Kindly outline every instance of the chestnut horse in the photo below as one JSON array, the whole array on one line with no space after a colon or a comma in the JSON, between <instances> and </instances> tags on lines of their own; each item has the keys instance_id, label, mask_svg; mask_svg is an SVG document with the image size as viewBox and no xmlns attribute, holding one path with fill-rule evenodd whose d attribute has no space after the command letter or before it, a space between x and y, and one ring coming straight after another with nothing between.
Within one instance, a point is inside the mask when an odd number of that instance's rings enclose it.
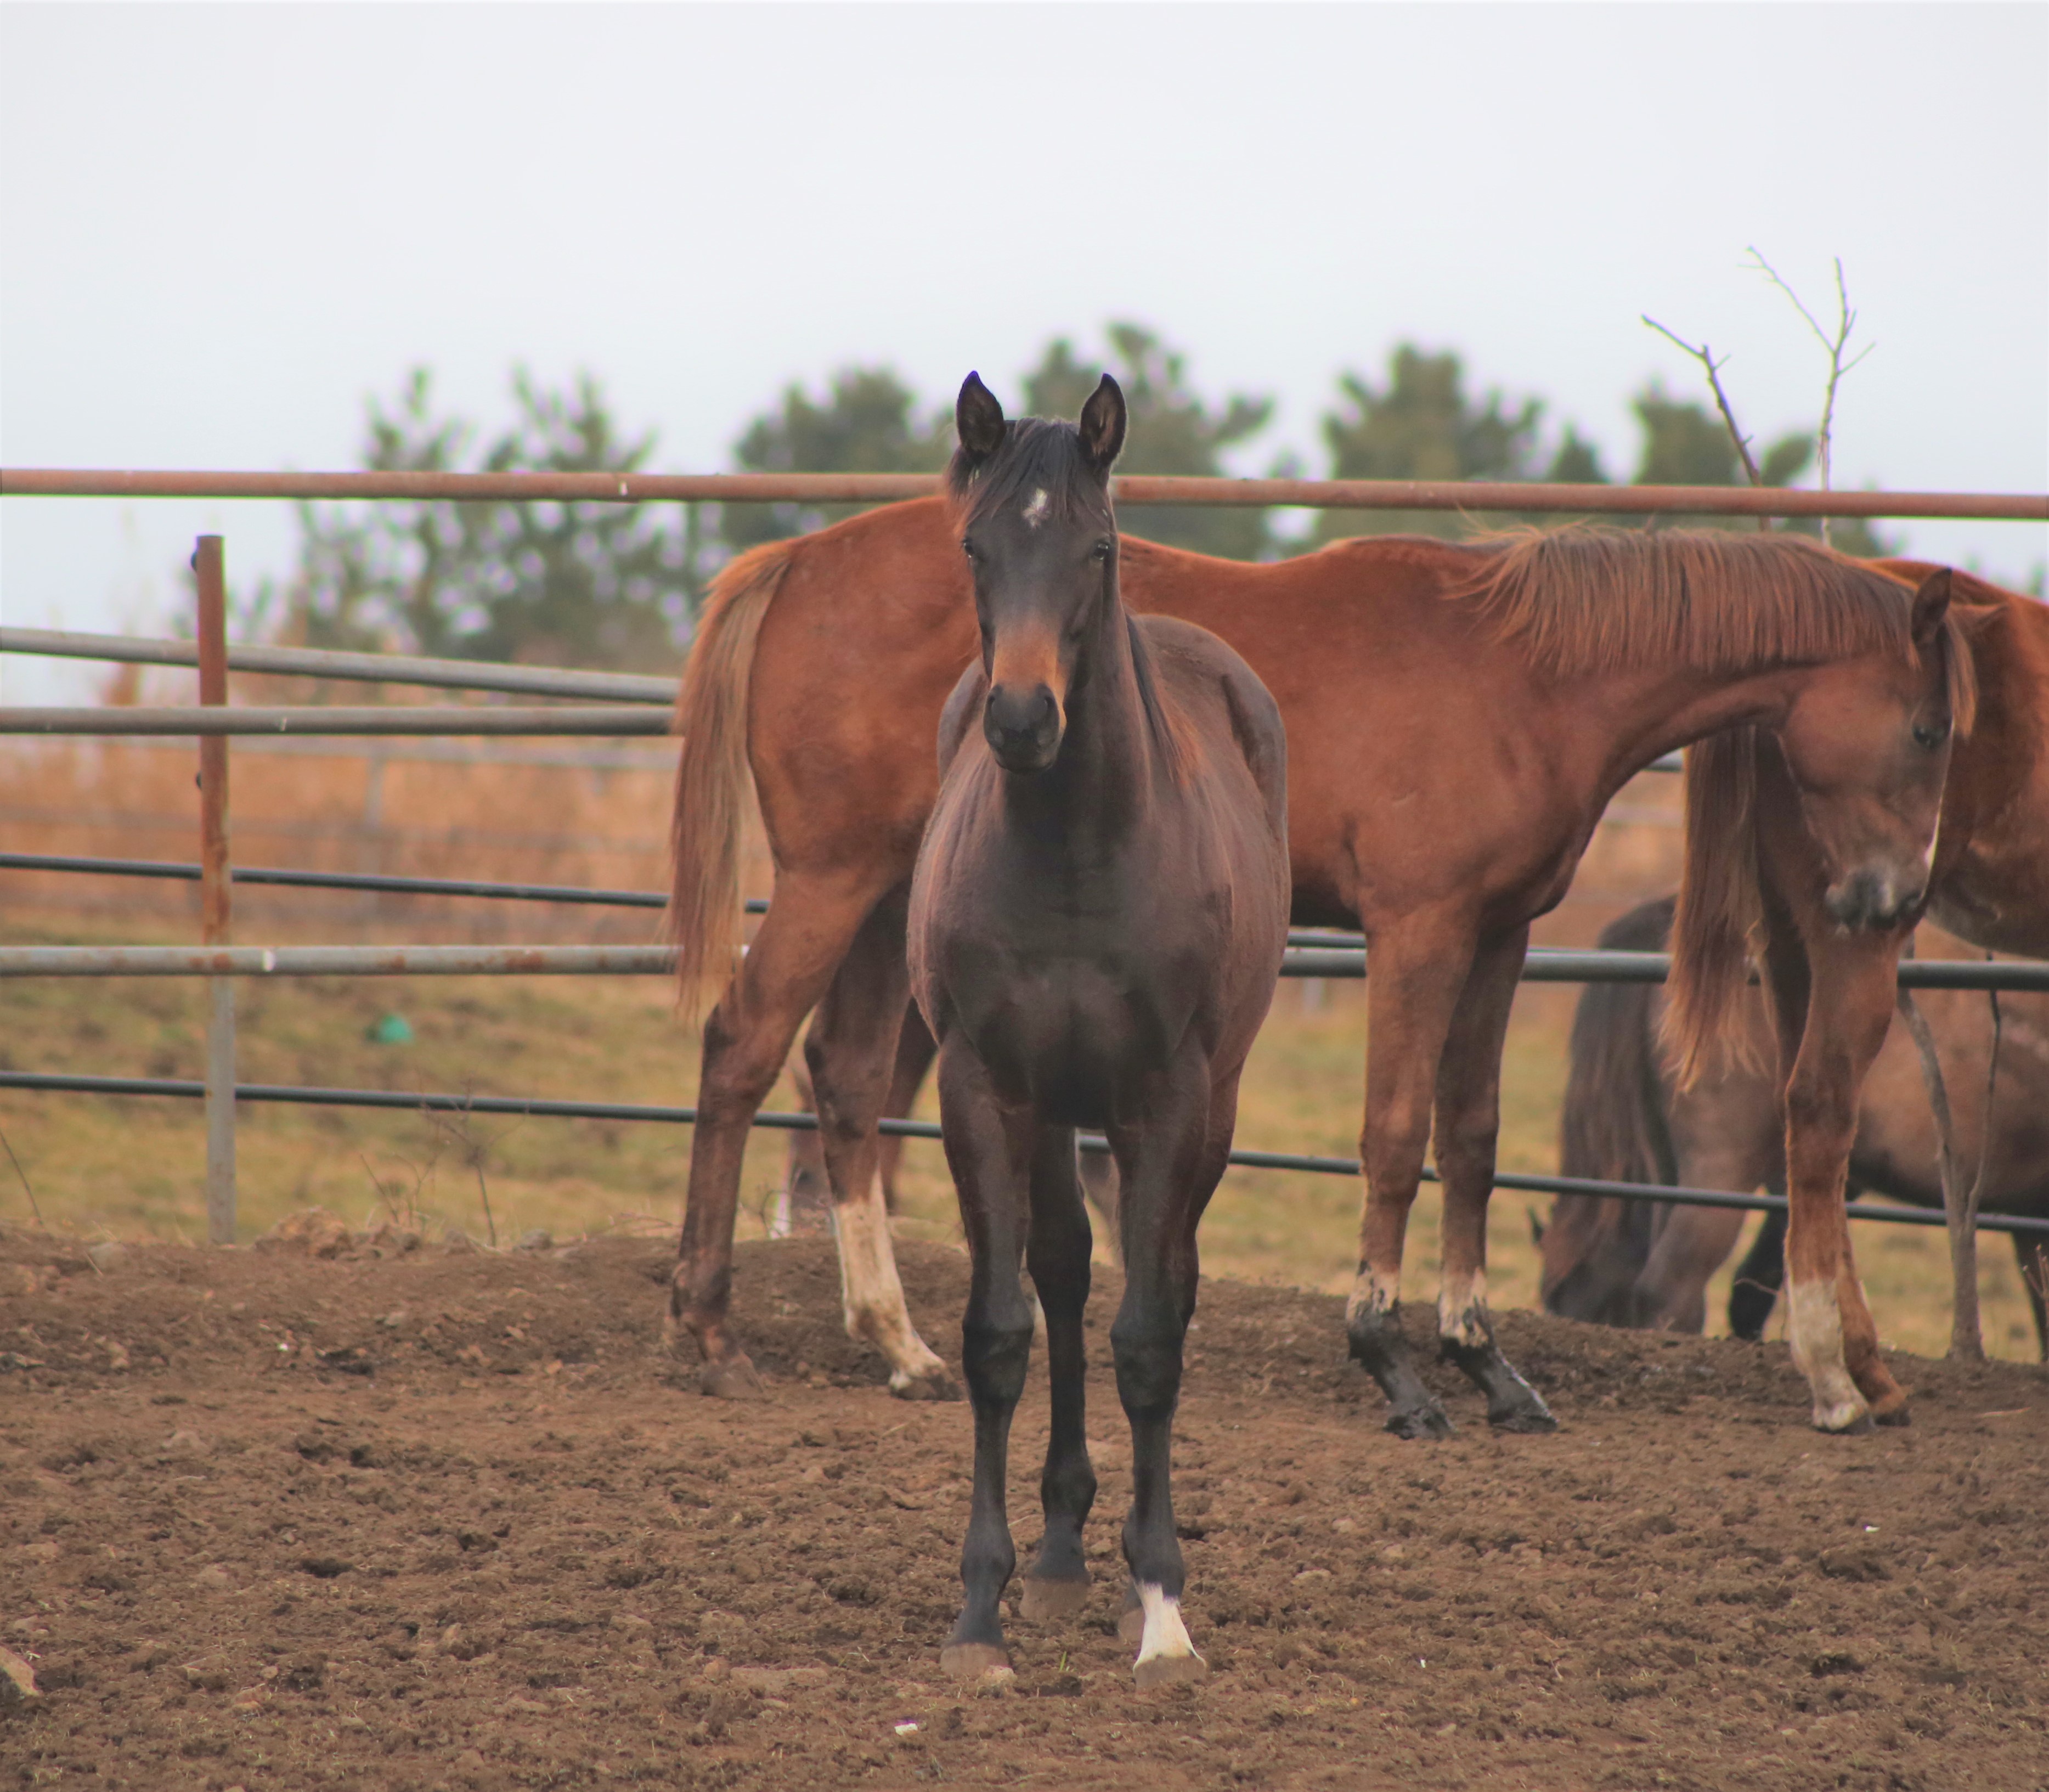
<instances>
[{"instance_id":1,"label":"chestnut horse","mask_svg":"<svg viewBox=\"0 0 2049 1792\"><path fill-rule=\"evenodd\" d=\"M1778 740L1743 729L1693 749L1685 772L1692 821L1676 927L1668 1028L1686 1077L1708 1065L1737 1019L1748 954L1755 950L1772 1009L1786 1110L1790 1341L1814 1394L1814 1424L1829 1432L1906 1421L1907 1395L1886 1367L1856 1273L1842 1208L1861 1085L1886 1036L1897 999L1897 962L1923 911L1951 933L1987 949L2049 956L2049 610L2035 601L1959 572L1949 576L1960 599L1952 625L1969 633L1975 695L1960 681L1953 706L1958 737L1946 768L1940 831L1923 890L1886 925L1846 928L1833 910L1829 853L1816 835L1810 778L1790 763ZM1967 1227L1952 1226L1952 1253L1973 1267L1958 1278L1960 1312L1969 1300L1970 1321L1952 1335L1976 1343L1974 1242ZM1930 713L1916 725L1915 743L1933 768L1948 744L1950 718ZM1919 562L1880 562L1901 577L1940 577Z\"/></svg>"},{"instance_id":2,"label":"chestnut horse","mask_svg":"<svg viewBox=\"0 0 2049 1792\"><path fill-rule=\"evenodd\" d=\"M961 1571L966 1600L941 1663L962 1677L1009 1669L997 1605L1017 1564L1005 1506L1009 1430L1024 1382L1035 1324L1020 1274L1028 1263L1047 1326L1052 1417L1041 1487L1045 1534L1021 1601L1027 1617L1073 1615L1087 1599L1083 1529L1097 1487L1085 1436L1083 1319L1091 1281L1091 1230L1079 1186L1075 1129L1102 1128L1118 1164L1126 1292L1110 1333L1119 1394L1133 1433L1133 1491L1123 1548L1144 1623L1134 1673L1143 1688L1204 1673L1179 1611L1184 1576L1170 1497L1171 1431L1199 1275L1196 1229L1230 1156L1241 1071L1273 994L1289 915L1285 733L1277 705L1242 660L1213 635L1170 616L1132 617L1122 604L1108 476L1126 427L1122 391L1106 375L1075 426L1031 418L1012 423L972 373L957 402L958 448L948 471L982 644L947 702L939 731L939 790L910 889L908 958L916 1001L938 1046L943 1133L971 1261L962 1363L974 1413L974 1493Z\"/></svg>"},{"instance_id":3,"label":"chestnut horse","mask_svg":"<svg viewBox=\"0 0 2049 1792\"><path fill-rule=\"evenodd\" d=\"M1747 997L1740 1024L1748 1049L1681 1090L1659 1040L1663 998L1654 985L1595 984L1581 993L1571 1037L1571 1066L1560 1125L1561 1176L1748 1191L1784 1188L1784 1131L1771 1022L1760 996ZM1692 1332L1704 1329L1707 1284L1733 1249L1748 1215L1740 1210L1567 1195L1558 1197L1542 1234L1542 1297L1546 1311L1585 1321ZM1967 1176L1982 1177L1986 1211L2049 1219L2049 993L2012 992L2000 997L1997 1073L1993 1076L1993 1013L1985 993L1945 989L1919 996L1948 1074L1960 1156ZM1849 1192L1875 1193L1924 1207L1942 1207L1938 1140L1918 1055L1903 1025L1894 1025L1863 1086L1849 1171ZM1783 1281L1784 1215L1771 1213L1740 1271L1728 1303L1731 1329L1738 1337L1759 1338ZM1602 931L1603 948L1658 952L1668 947L1675 901L1670 896L1640 905ZM2049 1359L2049 1324L2043 1296L2049 1281L2049 1245L2017 1232L2012 1242L2045 1359Z\"/></svg>"},{"instance_id":4,"label":"chestnut horse","mask_svg":"<svg viewBox=\"0 0 2049 1792\"><path fill-rule=\"evenodd\" d=\"M1444 1196L1441 1348L1487 1392L1490 1420L1513 1429L1549 1429L1552 1418L1495 1346L1483 1277L1503 1041L1531 921L1559 901L1610 796L1650 759L1718 729L1752 721L1785 741L1853 912L1917 896L1946 755L1901 758L1911 725L1942 709L1949 667L1962 663L1939 576L1922 589L1790 536L1582 531L1467 546L1406 537L1350 540L1274 565L1227 562L1126 538L1119 550L1122 597L1132 610L1192 620L1234 647L1277 698L1289 733L1294 919L1303 924L1363 927L1371 954L1361 1258L1347 1326L1351 1349L1393 1402L1389 1426L1405 1435L1446 1432L1449 1423L1409 1359L1395 1319L1406 1226L1435 1121ZM834 1199L847 1325L885 1354L900 1394L947 1394L951 1382L905 1313L878 1190L877 1132L906 1003L904 897L936 785L931 744L945 698L976 651L967 573L947 503L932 499L885 507L739 558L717 580L682 682L672 922L686 998L706 973L732 978L706 1026L698 1120L670 1320L702 1349L706 1391L745 1395L760 1383L728 1324L732 1233L748 1129L807 1013L817 1009L805 1044ZM777 868L773 901L749 951L737 962L737 842L750 774Z\"/></svg>"}]
</instances>

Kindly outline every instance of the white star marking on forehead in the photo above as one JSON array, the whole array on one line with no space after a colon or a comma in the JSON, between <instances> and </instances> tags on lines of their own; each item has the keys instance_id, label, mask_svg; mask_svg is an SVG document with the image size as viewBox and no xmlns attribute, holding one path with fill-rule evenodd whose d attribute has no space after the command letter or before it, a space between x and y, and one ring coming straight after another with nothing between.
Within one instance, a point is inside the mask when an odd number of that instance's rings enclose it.
<instances>
[{"instance_id":1,"label":"white star marking on forehead","mask_svg":"<svg viewBox=\"0 0 2049 1792\"><path fill-rule=\"evenodd\" d=\"M1035 490L1029 501L1021 511L1022 518L1030 527L1036 528L1046 516L1049 509L1048 492L1042 488Z\"/></svg>"}]
</instances>

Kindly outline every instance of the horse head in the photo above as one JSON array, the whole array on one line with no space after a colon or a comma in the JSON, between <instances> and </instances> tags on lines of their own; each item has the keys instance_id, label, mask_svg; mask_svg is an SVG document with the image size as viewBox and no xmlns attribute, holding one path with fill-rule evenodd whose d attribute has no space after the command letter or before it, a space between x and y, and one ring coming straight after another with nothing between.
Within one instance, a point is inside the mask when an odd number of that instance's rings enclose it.
<instances>
[{"instance_id":1,"label":"horse head","mask_svg":"<svg viewBox=\"0 0 2049 1792\"><path fill-rule=\"evenodd\" d=\"M1117 580L1117 531L1107 481L1126 433L1126 408L1120 387L1106 374L1075 424L1031 418L1010 422L977 374L970 372L960 391L955 412L959 443L948 477L961 515L961 546L971 568L987 690L982 729L994 758L1007 772L1028 775L1050 769L1059 754L1069 694L1086 675L1089 644L1120 612Z\"/></svg>"}]
</instances>

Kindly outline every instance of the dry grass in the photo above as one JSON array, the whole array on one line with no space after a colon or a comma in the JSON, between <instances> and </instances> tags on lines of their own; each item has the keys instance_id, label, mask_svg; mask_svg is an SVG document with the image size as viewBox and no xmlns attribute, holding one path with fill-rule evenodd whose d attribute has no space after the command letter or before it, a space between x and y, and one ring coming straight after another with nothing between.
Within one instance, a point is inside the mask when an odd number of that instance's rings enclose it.
<instances>
[{"instance_id":1,"label":"dry grass","mask_svg":"<svg viewBox=\"0 0 2049 1792\"><path fill-rule=\"evenodd\" d=\"M658 979L501 978L244 982L239 993L241 1075L247 1080L677 1103L694 1098L698 1051ZM239 861L651 888L659 887L669 775L658 752L628 748L640 766L389 757L378 774L367 754L290 755L238 749L233 779ZM672 1226L684 1191L689 1138L679 1127L544 1120L436 1122L411 1114L247 1107L239 1128L241 1230L248 1238L295 1209L318 1203L361 1223L391 1213L485 1235L485 1196L501 1242L537 1226L559 1234ZM204 1234L204 1135L196 1102L0 1094L0 1123L50 1224L82 1232L196 1239ZM185 859L196 856L196 803L189 748L64 743L0 756L0 814L10 849ZM204 993L192 982L14 980L0 989L0 1067L195 1078L201 1070ZM1238 1137L1247 1146L1350 1155L1356 1147L1366 1024L1359 985L1284 986L1245 1080ZM1355 1256L1358 1184L1347 1178L1242 1170L1227 1176L1203 1228L1205 1265L1215 1273L1334 1291L1347 1286ZM239 937L265 942L382 938L649 939L653 913L247 891L236 892ZM176 941L195 936L196 892L177 886L2 873L0 935L13 942ZM1539 930L1546 943L1587 944L1607 918L1676 875L1675 779L1647 775L1625 792L1616 812L1632 820L1600 831L1572 900ZM1518 1001L1504 1082L1503 1168L1552 1169L1573 991L1529 985ZM1891 1342L1938 1354L1947 1337L1947 1259L1939 1232L1864 1223L1856 1231L1868 1289ZM1497 1305L1534 1305L1538 1271L1529 1219L1542 1198L1504 1192L1494 1204L1489 1275ZM2033 1335L2009 1252L1990 1240L1982 1263L1987 1343L1999 1355L2032 1357ZM906 1149L902 1230L916 1237L956 1238L951 1190L935 1146ZM759 1133L746 1159L741 1235L757 1236L782 1175L783 1142ZM1435 1296L1437 1197L1426 1185L1412 1223L1406 1286L1411 1300ZM29 1204L14 1168L0 1155L0 1215L26 1219ZM388 1012L408 1020L412 1044L378 1045L370 1030ZM766 894L768 870L758 847L750 860L749 890ZM1709 1309L1722 1311L1729 1271L1724 1269ZM771 1105L795 1106L787 1078Z\"/></svg>"}]
</instances>

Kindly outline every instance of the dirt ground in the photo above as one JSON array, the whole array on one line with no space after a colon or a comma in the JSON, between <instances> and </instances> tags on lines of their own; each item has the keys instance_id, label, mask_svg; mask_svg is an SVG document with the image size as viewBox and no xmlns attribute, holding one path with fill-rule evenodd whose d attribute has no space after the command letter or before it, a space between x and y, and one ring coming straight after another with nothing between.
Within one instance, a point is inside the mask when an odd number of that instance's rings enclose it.
<instances>
[{"instance_id":1,"label":"dirt ground","mask_svg":"<svg viewBox=\"0 0 2049 1792\"><path fill-rule=\"evenodd\" d=\"M1552 1438L1491 1436L1474 1395L1441 1375L1461 1434L1436 1446L1385 1436L1378 1392L1342 1359L1339 1302L1277 1288L1205 1285L1176 1455L1193 1635L1214 1671L1201 1686L1138 1694L1115 1632L1129 1452L1106 1363L1116 1277L1101 1274L1092 1310L1097 1590L1085 1617L1059 1628L1012 1622L1016 1682L1004 1693L963 1691L938 1673L966 1518L970 1424L965 1405L904 1405L887 1396L879 1362L840 1334L830 1247L805 1239L742 1247L735 1308L773 1397L745 1406L708 1401L656 1347L663 1244L622 1238L496 1255L386 1238L339 1255L79 1245L19 1231L0 1237L0 1641L33 1666L41 1693L0 1710L0 1784L191 1788L904 1786L1835 1788L2031 1792L2049 1785L2049 1556L2043 1522L2049 1388L2039 1369L1899 1361L1918 1394L1913 1427L1846 1440L1816 1436L1783 1347L1608 1333L1519 1313L1503 1316L1503 1343L1565 1421ZM906 1246L903 1269L920 1326L943 1351L957 1338L965 1259L940 1246ZM1020 1413L1011 1499L1021 1555L1036 1539L1044 1385Z\"/></svg>"}]
</instances>

